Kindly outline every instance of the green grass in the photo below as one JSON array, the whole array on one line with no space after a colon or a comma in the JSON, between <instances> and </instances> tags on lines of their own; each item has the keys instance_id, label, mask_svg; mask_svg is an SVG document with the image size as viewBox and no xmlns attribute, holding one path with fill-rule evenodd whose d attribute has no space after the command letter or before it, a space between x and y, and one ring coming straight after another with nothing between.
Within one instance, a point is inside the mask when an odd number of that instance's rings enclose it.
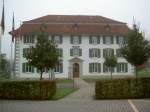
<instances>
[{"instance_id":1,"label":"green grass","mask_svg":"<svg viewBox=\"0 0 150 112\"><path fill-rule=\"evenodd\" d=\"M63 98L68 95L78 90L78 88L58 88L55 95L54 94L53 100L57 100Z\"/></svg>"},{"instance_id":2,"label":"green grass","mask_svg":"<svg viewBox=\"0 0 150 112\"><path fill-rule=\"evenodd\" d=\"M142 69L144 70L140 70L138 73L138 77L150 77L150 69Z\"/></svg>"}]
</instances>

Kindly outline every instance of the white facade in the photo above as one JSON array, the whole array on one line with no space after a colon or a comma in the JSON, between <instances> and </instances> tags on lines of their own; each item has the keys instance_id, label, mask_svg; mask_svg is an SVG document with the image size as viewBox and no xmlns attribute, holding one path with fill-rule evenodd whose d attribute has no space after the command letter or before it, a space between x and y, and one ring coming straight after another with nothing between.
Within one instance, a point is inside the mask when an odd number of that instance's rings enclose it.
<instances>
[{"instance_id":1,"label":"white facade","mask_svg":"<svg viewBox=\"0 0 150 112\"><path fill-rule=\"evenodd\" d=\"M71 43L71 40L72 36L75 38L79 37L78 35L68 35L62 34L61 36L62 40L62 44L58 44L58 48L61 48L63 52L62 55L62 63L63 61L62 73L56 72L55 75L56 78L72 78L74 75L74 70L75 68L73 67L75 63L79 64L79 67L77 72L79 72L77 77L88 76L92 76L109 75L109 73L108 72L104 72L104 68L103 64L105 59L103 58L104 49L109 48L114 49L114 53L116 56L116 50L120 48L120 44L117 43L117 41L118 37L121 41L122 37L120 35L119 37L116 35L103 35L99 34L95 35L87 35L81 34L80 36L81 40L81 44L78 44L78 42L76 39L74 43ZM24 43L24 39L18 42L19 38L16 38L16 57L17 55L16 64L16 76L20 78L40 78L35 67L33 73L31 72L25 71L27 72L23 72L23 63L27 62L27 61L23 56L23 50L24 48L28 48L33 45L35 44L33 43ZM133 73L133 68L126 60L121 57L118 57L118 63L123 63L127 64L127 69L126 71L122 70L118 72L116 67L113 74L114 75L128 75ZM100 56L98 57L90 57L89 54L89 49L95 49L93 48L100 49ZM71 49L76 47L81 49L81 56L73 55L75 56L70 56L71 54ZM96 72L93 71L91 74L90 69L90 63L99 63L99 66L95 66L96 67ZM93 37L98 37L100 42L100 43L97 44L96 42L90 43L90 37L95 38ZM43 76L44 78L48 78L49 77L49 73L44 73ZM107 37L109 38L110 36L112 43L108 41L107 41ZM34 42L36 42L36 37L35 35ZM106 41L105 43L103 42ZM95 69L94 67L92 68ZM105 37L105 41L104 39Z\"/></svg>"}]
</instances>

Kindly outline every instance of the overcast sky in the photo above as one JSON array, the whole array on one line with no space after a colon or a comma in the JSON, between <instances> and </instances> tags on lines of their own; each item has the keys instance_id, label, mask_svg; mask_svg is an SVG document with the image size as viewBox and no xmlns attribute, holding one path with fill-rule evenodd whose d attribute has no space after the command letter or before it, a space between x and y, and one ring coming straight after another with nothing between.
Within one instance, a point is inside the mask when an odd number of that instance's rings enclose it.
<instances>
[{"instance_id":1,"label":"overcast sky","mask_svg":"<svg viewBox=\"0 0 150 112\"><path fill-rule=\"evenodd\" d=\"M133 16L134 16L137 23L140 24L141 30L145 32L147 38L150 39L150 12L149 14L150 8L150 0L5 0L5 34L3 38L2 39L2 51L3 53L7 53L9 59L10 55L11 38L8 34L12 27L12 17L13 11L15 14L15 28L19 27L20 21L25 21L33 19L39 17L52 14L57 14L64 15L62 14L69 15L99 15L114 19L119 21L126 22L131 28L133 21ZM0 17L1 19L2 7L2 0L0 0Z\"/></svg>"}]
</instances>

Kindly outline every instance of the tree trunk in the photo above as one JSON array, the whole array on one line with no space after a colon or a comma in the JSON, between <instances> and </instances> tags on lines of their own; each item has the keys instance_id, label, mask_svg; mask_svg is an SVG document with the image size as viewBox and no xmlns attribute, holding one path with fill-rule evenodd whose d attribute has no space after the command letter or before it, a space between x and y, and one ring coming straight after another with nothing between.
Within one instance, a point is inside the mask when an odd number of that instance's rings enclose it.
<instances>
[{"instance_id":1,"label":"tree trunk","mask_svg":"<svg viewBox=\"0 0 150 112\"><path fill-rule=\"evenodd\" d=\"M110 68L111 72L111 81L112 79L112 67Z\"/></svg>"},{"instance_id":2,"label":"tree trunk","mask_svg":"<svg viewBox=\"0 0 150 112\"><path fill-rule=\"evenodd\" d=\"M135 72L136 80L138 77L138 68L139 67L135 66Z\"/></svg>"},{"instance_id":3,"label":"tree trunk","mask_svg":"<svg viewBox=\"0 0 150 112\"><path fill-rule=\"evenodd\" d=\"M42 69L40 75L40 80L42 80L42 76L43 72Z\"/></svg>"}]
</instances>

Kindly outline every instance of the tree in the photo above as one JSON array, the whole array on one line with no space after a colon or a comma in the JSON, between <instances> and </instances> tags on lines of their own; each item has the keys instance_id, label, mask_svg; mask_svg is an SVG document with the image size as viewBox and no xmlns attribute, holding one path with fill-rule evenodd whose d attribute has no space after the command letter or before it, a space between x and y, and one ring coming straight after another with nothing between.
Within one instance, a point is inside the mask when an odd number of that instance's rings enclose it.
<instances>
[{"instance_id":1,"label":"tree","mask_svg":"<svg viewBox=\"0 0 150 112\"><path fill-rule=\"evenodd\" d=\"M29 64L32 66L36 67L40 72L40 80L42 79L42 75L45 69L49 70L54 68L56 65L58 61L59 55L56 47L57 47L55 43L52 41L48 39L48 33L46 33L46 29L47 29L46 25L42 24L44 25L41 25L40 32L37 36L37 42L34 48L33 45L30 49L30 53L26 56L26 60L27 59Z\"/></svg>"},{"instance_id":2,"label":"tree","mask_svg":"<svg viewBox=\"0 0 150 112\"><path fill-rule=\"evenodd\" d=\"M113 55L111 56L107 56L105 59L104 65L106 65L110 70L111 76L111 80L112 78L112 73L115 66L116 68L117 62L117 58Z\"/></svg>"},{"instance_id":3,"label":"tree","mask_svg":"<svg viewBox=\"0 0 150 112\"><path fill-rule=\"evenodd\" d=\"M130 32L125 35L125 41L122 46L121 48L121 52L124 58L135 67L135 73L137 79L138 71L138 67L148 61L148 59L150 55L150 44L144 37L143 33L139 31L139 27L138 29L136 25L135 24L132 30L130 30Z\"/></svg>"},{"instance_id":4,"label":"tree","mask_svg":"<svg viewBox=\"0 0 150 112\"><path fill-rule=\"evenodd\" d=\"M0 56L0 79L10 79L11 77L10 68L10 64L8 60L6 59L1 55Z\"/></svg>"}]
</instances>

